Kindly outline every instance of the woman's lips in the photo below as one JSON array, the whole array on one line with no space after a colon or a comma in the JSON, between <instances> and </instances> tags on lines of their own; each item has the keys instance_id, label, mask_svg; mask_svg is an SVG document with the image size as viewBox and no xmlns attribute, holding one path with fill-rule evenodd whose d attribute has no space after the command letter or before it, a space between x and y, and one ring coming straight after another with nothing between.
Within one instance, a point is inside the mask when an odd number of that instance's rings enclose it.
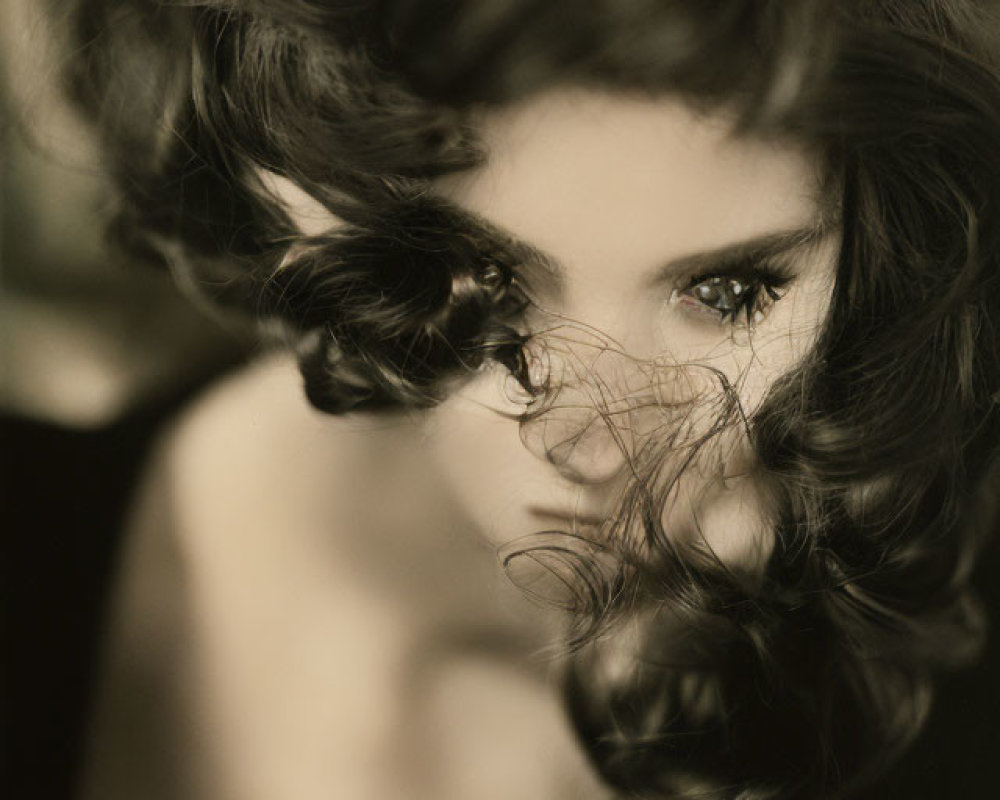
<instances>
[{"instance_id":1,"label":"woman's lips","mask_svg":"<svg viewBox=\"0 0 1000 800\"><path fill-rule=\"evenodd\" d=\"M588 510L575 510L555 509L536 506L531 506L528 510L532 515L546 520L552 519L564 522L569 522L579 527L602 527L607 521L610 515L593 512Z\"/></svg>"}]
</instances>

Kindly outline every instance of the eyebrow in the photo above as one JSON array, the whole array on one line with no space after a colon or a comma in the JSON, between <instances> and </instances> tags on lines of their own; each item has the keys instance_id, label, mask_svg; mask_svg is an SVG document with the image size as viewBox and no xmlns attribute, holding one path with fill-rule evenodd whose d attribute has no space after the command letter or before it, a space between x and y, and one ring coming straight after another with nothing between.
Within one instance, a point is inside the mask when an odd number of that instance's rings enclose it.
<instances>
[{"instance_id":1,"label":"eyebrow","mask_svg":"<svg viewBox=\"0 0 1000 800\"><path fill-rule=\"evenodd\" d=\"M716 248L695 253L671 260L657 272L661 278L681 274L698 273L743 262L767 260L801 251L817 245L827 237L836 227L826 222L817 222L799 227L770 232Z\"/></svg>"}]
</instances>

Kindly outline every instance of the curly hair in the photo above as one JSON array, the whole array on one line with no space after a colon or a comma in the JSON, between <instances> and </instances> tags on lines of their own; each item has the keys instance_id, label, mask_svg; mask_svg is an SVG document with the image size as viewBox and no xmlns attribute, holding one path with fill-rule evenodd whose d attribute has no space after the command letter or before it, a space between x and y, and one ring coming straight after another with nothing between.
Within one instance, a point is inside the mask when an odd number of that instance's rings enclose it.
<instances>
[{"instance_id":1,"label":"curly hair","mask_svg":"<svg viewBox=\"0 0 1000 800\"><path fill-rule=\"evenodd\" d=\"M118 239L134 251L172 267L204 296L281 322L295 342L311 402L330 413L433 404L486 359L500 360L529 385L521 337L510 324L527 302L518 282L519 245L427 194L430 179L481 164L488 155L475 130L476 112L565 84L680 96L698 107L735 109L742 132L808 142L826 157L844 223L832 305L810 355L780 380L745 426L776 509L774 541L762 581L683 555L661 528L655 492L639 491L624 508L655 546L640 558L623 552L609 575L587 551L573 573L593 598L576 609L585 618L565 683L566 702L582 744L606 782L637 797L841 797L871 778L917 736L929 706L934 672L970 663L982 642L984 618L969 589L969 575L996 511L985 492L1000 446L1000 25L995 7L972 0L717 0L471 1L371 0L80 0L52 5L69 37L67 91L95 122L121 193ZM260 176L265 170L292 180L324 204L345 226L320 236L301 236ZM605 623L623 613L634 619L627 642Z\"/></svg>"}]
</instances>

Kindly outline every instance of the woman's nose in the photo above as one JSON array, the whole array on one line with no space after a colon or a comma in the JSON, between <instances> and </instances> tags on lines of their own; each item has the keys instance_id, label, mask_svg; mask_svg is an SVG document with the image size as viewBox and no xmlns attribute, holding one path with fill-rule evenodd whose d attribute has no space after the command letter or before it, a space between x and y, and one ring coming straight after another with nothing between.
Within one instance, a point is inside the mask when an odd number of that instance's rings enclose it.
<instances>
[{"instance_id":1,"label":"woman's nose","mask_svg":"<svg viewBox=\"0 0 1000 800\"><path fill-rule=\"evenodd\" d=\"M553 465L564 478L579 484L600 484L616 479L628 462L633 446L631 428L634 406L632 392L638 384L634 361L609 347L607 342L588 330L579 330L567 326L553 329L543 338L532 339L526 346L525 353L531 384L545 389L536 407L521 423L521 439L526 448L537 457Z\"/></svg>"},{"instance_id":2,"label":"woman's nose","mask_svg":"<svg viewBox=\"0 0 1000 800\"><path fill-rule=\"evenodd\" d=\"M522 422L521 438L526 448L537 457L553 465L564 478L579 484L590 485L608 482L618 476L627 462L627 445L623 432L616 429L614 423L593 409L556 407L548 410L537 418Z\"/></svg>"}]
</instances>

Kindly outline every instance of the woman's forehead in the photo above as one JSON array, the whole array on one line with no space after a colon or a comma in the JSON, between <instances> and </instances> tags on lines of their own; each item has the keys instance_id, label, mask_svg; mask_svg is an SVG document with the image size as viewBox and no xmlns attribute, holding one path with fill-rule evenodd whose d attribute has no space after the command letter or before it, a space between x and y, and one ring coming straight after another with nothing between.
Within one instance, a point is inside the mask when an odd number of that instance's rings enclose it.
<instances>
[{"instance_id":1,"label":"woman's forehead","mask_svg":"<svg viewBox=\"0 0 1000 800\"><path fill-rule=\"evenodd\" d=\"M568 261L603 259L619 263L624 259L642 263L659 262L791 230L825 227L821 186L822 164L802 146L734 135L731 120L725 113L700 114L678 99L563 89L484 115L479 124L489 155L483 166L436 181L437 192L527 242Z\"/></svg>"}]
</instances>

